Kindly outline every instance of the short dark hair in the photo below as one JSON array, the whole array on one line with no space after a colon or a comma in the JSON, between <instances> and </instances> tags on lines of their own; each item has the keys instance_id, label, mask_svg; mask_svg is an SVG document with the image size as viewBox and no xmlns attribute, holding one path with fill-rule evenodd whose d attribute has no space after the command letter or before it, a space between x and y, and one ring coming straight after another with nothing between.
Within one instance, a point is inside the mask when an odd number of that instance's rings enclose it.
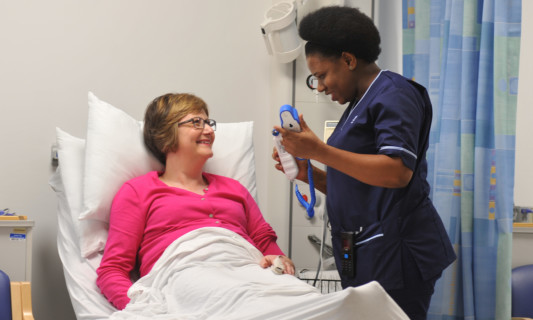
<instances>
[{"instance_id":1,"label":"short dark hair","mask_svg":"<svg viewBox=\"0 0 533 320\"><path fill-rule=\"evenodd\" d=\"M185 93L180 94L176 93L168 93L154 99L148 106L145 113L143 132L144 142L149 151L163 164L166 164L166 154L171 151L176 151L178 147L177 140L177 123L189 113L204 112L209 116L207 104L200 98L194 95Z\"/></svg>"},{"instance_id":2,"label":"short dark hair","mask_svg":"<svg viewBox=\"0 0 533 320\"><path fill-rule=\"evenodd\" d=\"M299 24L299 36L308 43L305 45L306 55L318 53L326 57L340 57L343 52L348 52L353 54L356 58L364 60L368 62L375 62L381 52L380 43L380 35L373 21L366 15L356 8L335 6L330 6L319 9L303 17Z\"/></svg>"}]
</instances>

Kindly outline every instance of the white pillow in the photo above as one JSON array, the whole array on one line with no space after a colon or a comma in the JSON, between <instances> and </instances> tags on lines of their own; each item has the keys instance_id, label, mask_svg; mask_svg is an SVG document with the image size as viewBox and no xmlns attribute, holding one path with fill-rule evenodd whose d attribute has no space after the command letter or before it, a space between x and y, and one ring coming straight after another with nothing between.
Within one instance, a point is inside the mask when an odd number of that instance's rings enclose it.
<instances>
[{"instance_id":1,"label":"white pillow","mask_svg":"<svg viewBox=\"0 0 533 320\"><path fill-rule=\"evenodd\" d=\"M144 145L142 134L142 122L136 120L121 110L97 98L93 93L89 91L88 96L89 110L86 143L83 199L84 209L79 219L90 219L108 222L111 203L116 193L125 181L154 170L162 170L163 166L148 151Z\"/></svg>"},{"instance_id":2,"label":"white pillow","mask_svg":"<svg viewBox=\"0 0 533 320\"><path fill-rule=\"evenodd\" d=\"M89 111L83 177L83 209L79 218L87 221L87 235L82 232L80 242L82 247L82 255L86 257L95 252L103 250L105 243L102 238L107 236L107 226L111 204L116 193L125 181L154 170L162 170L163 166L149 153L144 144L142 134L143 121L138 121L123 111L97 98L93 93L89 91ZM238 123L218 123L213 148L214 155L206 164L204 171L233 178L239 180L250 192L253 197L257 200L257 195L255 179L255 162L253 148L253 122L242 122Z\"/></svg>"},{"instance_id":3,"label":"white pillow","mask_svg":"<svg viewBox=\"0 0 533 320\"><path fill-rule=\"evenodd\" d=\"M85 151L85 140L71 135L59 128L56 128L56 138L58 149L58 159L61 159L60 164L60 174L64 187L67 201L74 224L77 229L79 227L78 217L82 210L83 200L83 196L82 192L83 186L84 159Z\"/></svg>"},{"instance_id":4,"label":"white pillow","mask_svg":"<svg viewBox=\"0 0 533 320\"><path fill-rule=\"evenodd\" d=\"M108 227L106 222L95 220L79 220L78 218L83 208L83 182L85 147L85 139L78 138L73 136L59 128L56 128L56 134L58 149L58 158L61 159L59 164L60 170L60 175L65 191L65 195L75 234L79 235L79 239L75 239L78 243L81 255L87 257L104 249L107 237L107 231Z\"/></svg>"}]
</instances>

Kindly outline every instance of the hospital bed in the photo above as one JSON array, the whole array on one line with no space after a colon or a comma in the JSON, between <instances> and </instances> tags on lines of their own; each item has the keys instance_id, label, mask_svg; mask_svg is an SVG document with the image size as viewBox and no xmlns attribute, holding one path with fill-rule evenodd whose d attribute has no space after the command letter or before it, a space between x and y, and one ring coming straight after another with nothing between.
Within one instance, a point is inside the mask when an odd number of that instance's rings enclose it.
<instances>
[{"instance_id":1,"label":"hospital bed","mask_svg":"<svg viewBox=\"0 0 533 320\"><path fill-rule=\"evenodd\" d=\"M153 170L161 170L162 166L147 152L142 141L142 121L136 120L122 110L102 100L89 91L88 98L88 121L86 137L76 137L57 127L58 166L49 181L58 198L58 252L63 265L66 284L77 319L128 319L132 318L147 319L376 319L409 319L376 281L360 287L324 294L311 285L291 275L276 275L268 269L256 268L253 263L242 268L243 263L223 271L225 264L212 272L205 268L187 285L181 284L177 294L184 294L188 305L180 307L192 309L195 313L166 315L167 311L147 310L143 306L127 311L130 305L121 314L109 303L96 286L96 270L99 265L107 236L107 224L111 202L116 192L125 181ZM231 177L240 181L257 200L254 151L252 139L253 122L236 123L217 123L216 139L213 147L214 157L208 160L204 171ZM227 240L245 246L240 239L219 228L203 228L193 235L188 234L179 239L178 249L193 245L200 247L191 251L199 252L213 245L218 245ZM223 301L225 295L211 284L223 281L232 288L232 293L237 292L239 298L234 301ZM163 255L166 260L167 251L171 262L179 264L184 252L171 252L171 246ZM216 310L205 305L211 295L216 303L222 302L223 314L218 305ZM235 280L222 279L224 273L234 273L233 269L238 270ZM151 277L143 277L134 284L146 285L145 278ZM245 249L256 255L254 247ZM146 306L154 305L154 301L147 301ZM183 269L184 274L195 270ZM183 261L192 258L186 255ZM140 292L148 291L145 286ZM202 266L203 260L196 264ZM200 296L194 298L197 291Z\"/></svg>"}]
</instances>

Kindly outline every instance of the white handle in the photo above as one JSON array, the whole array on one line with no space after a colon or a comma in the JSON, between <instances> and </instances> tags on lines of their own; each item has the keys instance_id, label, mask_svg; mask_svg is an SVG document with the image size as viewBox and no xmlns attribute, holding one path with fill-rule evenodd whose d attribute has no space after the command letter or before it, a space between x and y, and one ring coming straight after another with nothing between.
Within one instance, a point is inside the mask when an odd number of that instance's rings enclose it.
<instances>
[{"instance_id":1,"label":"white handle","mask_svg":"<svg viewBox=\"0 0 533 320\"><path fill-rule=\"evenodd\" d=\"M285 174L290 181L294 180L298 174L299 170L296 161L292 155L286 151L281 144L282 139L281 135L276 135L278 136L274 136L274 140L275 146L278 152L283 169Z\"/></svg>"}]
</instances>

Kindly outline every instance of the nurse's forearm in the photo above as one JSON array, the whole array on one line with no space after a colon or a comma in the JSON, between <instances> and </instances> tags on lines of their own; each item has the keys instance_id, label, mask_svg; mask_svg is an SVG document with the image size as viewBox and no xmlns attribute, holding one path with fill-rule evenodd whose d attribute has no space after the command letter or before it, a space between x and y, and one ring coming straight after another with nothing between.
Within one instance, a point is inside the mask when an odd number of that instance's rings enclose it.
<instances>
[{"instance_id":1,"label":"nurse's forearm","mask_svg":"<svg viewBox=\"0 0 533 320\"><path fill-rule=\"evenodd\" d=\"M412 176L412 171L404 165L400 158L393 158L386 155L375 155L359 154L335 148L329 145L323 144L317 149L312 158L326 165L344 173L364 183L375 186L389 188L398 188L405 187L409 182Z\"/></svg>"}]
</instances>

